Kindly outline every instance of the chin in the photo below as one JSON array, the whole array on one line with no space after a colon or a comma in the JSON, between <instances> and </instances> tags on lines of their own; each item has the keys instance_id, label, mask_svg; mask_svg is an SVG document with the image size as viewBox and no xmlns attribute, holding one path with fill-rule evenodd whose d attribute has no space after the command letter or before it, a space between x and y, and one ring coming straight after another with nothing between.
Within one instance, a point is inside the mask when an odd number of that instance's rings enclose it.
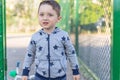
<instances>
[{"instance_id":1,"label":"chin","mask_svg":"<svg viewBox=\"0 0 120 80\"><path fill-rule=\"evenodd\" d=\"M42 26L42 28L49 28L49 26Z\"/></svg>"},{"instance_id":2,"label":"chin","mask_svg":"<svg viewBox=\"0 0 120 80\"><path fill-rule=\"evenodd\" d=\"M49 27L42 27L45 29L49 29Z\"/></svg>"}]
</instances>

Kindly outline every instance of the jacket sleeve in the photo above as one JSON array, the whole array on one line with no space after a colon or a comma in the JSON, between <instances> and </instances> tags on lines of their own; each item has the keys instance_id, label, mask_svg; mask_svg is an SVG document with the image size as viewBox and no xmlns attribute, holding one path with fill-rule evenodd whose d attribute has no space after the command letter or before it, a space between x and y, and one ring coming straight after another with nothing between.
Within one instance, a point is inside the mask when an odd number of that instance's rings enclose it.
<instances>
[{"instance_id":1,"label":"jacket sleeve","mask_svg":"<svg viewBox=\"0 0 120 80\"><path fill-rule=\"evenodd\" d=\"M29 45L28 45L25 57L23 64L23 70L22 75L24 76L28 76L30 69L31 66L34 61L35 57L36 45L36 44L35 40L31 39Z\"/></svg>"},{"instance_id":2,"label":"jacket sleeve","mask_svg":"<svg viewBox=\"0 0 120 80\"><path fill-rule=\"evenodd\" d=\"M68 34L67 33L66 39L64 45L66 54L68 59L70 63L70 65L72 69L73 75L78 75L79 73L79 66L76 53L75 49L72 43Z\"/></svg>"}]
</instances>

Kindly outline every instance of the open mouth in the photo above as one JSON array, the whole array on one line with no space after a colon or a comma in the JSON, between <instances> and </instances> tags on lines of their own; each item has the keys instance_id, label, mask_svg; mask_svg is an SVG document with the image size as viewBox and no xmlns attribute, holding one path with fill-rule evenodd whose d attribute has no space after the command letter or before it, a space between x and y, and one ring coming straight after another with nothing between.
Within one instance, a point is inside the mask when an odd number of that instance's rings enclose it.
<instances>
[{"instance_id":1,"label":"open mouth","mask_svg":"<svg viewBox=\"0 0 120 80\"><path fill-rule=\"evenodd\" d=\"M47 22L43 22L44 25L47 25L49 23Z\"/></svg>"}]
</instances>

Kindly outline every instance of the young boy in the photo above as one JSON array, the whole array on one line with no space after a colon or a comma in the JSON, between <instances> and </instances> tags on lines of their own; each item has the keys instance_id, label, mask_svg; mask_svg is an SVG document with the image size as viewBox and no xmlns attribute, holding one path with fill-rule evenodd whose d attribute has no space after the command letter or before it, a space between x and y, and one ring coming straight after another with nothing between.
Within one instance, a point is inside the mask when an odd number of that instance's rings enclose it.
<instances>
[{"instance_id":1,"label":"young boy","mask_svg":"<svg viewBox=\"0 0 120 80\"><path fill-rule=\"evenodd\" d=\"M42 28L42 29L37 32L34 34L33 34L29 45L27 49L27 54L26 54L23 66L23 71L22 76L23 74L22 80L27 80L27 76L28 76L30 69L31 64L32 66L33 61L35 61L35 69L36 71L35 76L35 80L66 80L66 76L67 62L67 58L70 62L70 63L73 73L73 79L76 80L80 80L79 70L78 63L74 47L73 46L68 35L68 33L62 30L57 27L56 28L56 23L60 21L61 17L60 16L60 6L56 1L52 0L45 0L41 2L38 9L39 23Z\"/></svg>"}]
</instances>

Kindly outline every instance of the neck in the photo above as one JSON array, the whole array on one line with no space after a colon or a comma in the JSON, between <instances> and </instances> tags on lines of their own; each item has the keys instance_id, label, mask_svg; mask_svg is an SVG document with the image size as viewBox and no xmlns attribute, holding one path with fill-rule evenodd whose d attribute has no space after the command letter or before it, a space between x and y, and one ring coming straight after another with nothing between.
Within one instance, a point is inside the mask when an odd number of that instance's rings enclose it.
<instances>
[{"instance_id":1,"label":"neck","mask_svg":"<svg viewBox=\"0 0 120 80\"><path fill-rule=\"evenodd\" d=\"M55 27L51 28L44 28L44 31L49 34L50 34L54 31Z\"/></svg>"}]
</instances>

